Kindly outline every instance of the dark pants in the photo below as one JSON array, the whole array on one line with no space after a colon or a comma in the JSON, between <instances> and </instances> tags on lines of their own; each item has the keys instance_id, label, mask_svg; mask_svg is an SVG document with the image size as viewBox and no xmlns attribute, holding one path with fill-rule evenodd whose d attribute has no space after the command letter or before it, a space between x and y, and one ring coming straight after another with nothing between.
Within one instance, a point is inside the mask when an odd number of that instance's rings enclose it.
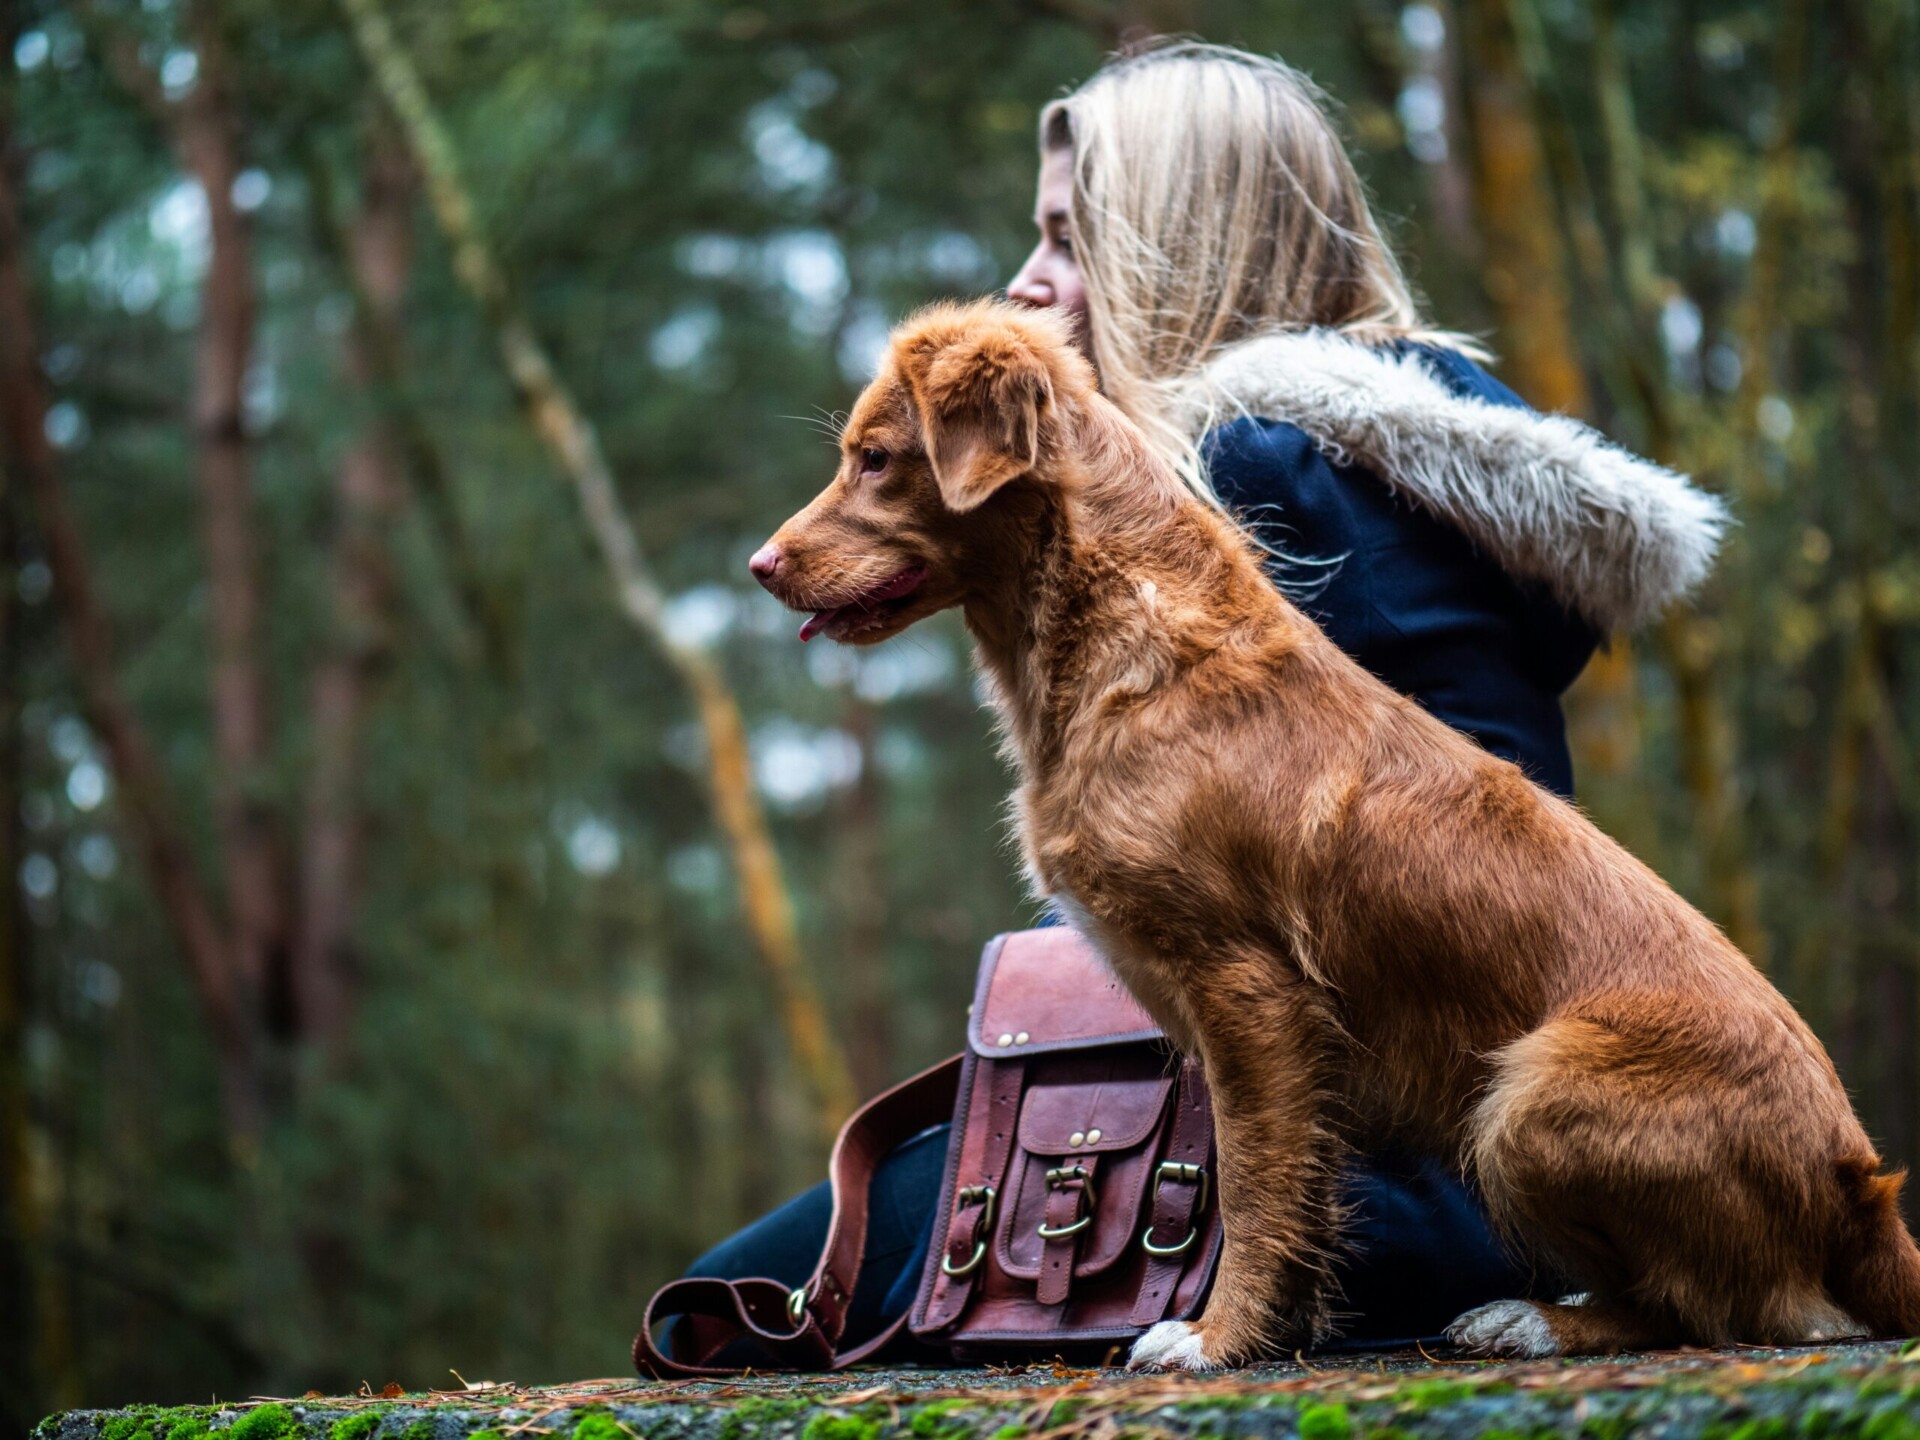
<instances>
[{"instance_id":1,"label":"dark pants","mask_svg":"<svg viewBox=\"0 0 1920 1440\"><path fill-rule=\"evenodd\" d=\"M1342 1340L1334 1348L1374 1347L1433 1336L1462 1311L1495 1299L1523 1297L1537 1292L1532 1276L1496 1241L1476 1200L1459 1180L1432 1161L1376 1158L1347 1172L1345 1195L1350 1214L1338 1267ZM880 1165L872 1184L865 1255L842 1344L847 1349L874 1335L909 1308L919 1285L936 1218L942 1211L940 1191L949 1126L938 1126L901 1145ZM823 1182L745 1228L695 1261L689 1275L732 1279L766 1277L795 1288L810 1277L824 1242L831 1211L830 1188ZM728 1364L753 1364L753 1355L738 1345L721 1359Z\"/></svg>"}]
</instances>

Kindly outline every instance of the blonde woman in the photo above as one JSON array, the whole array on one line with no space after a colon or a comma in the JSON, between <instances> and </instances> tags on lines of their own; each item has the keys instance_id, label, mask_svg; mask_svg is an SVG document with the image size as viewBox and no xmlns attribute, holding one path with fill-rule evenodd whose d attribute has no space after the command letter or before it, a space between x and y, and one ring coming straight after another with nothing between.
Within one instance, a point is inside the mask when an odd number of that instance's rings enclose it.
<instances>
[{"instance_id":1,"label":"blonde woman","mask_svg":"<svg viewBox=\"0 0 1920 1440\"><path fill-rule=\"evenodd\" d=\"M1041 116L1036 248L1007 289L1013 299L1069 314L1107 392L1201 493L1242 519L1273 555L1272 574L1341 646L1380 677L1563 795L1573 787L1559 698L1606 632L1653 614L1704 575L1725 522L1717 502L1563 418L1537 415L1477 365L1478 347L1426 324L1374 219L1361 184L1310 82L1281 63L1218 47L1179 43L1119 58ZM1525 1270L1494 1239L1468 1186L1423 1156L1370 1156L1351 1173L1340 1279L1350 1341L1431 1336L1455 1314L1552 1283ZM938 1208L945 1127L901 1146L876 1175L865 1263L843 1343L853 1347L907 1309ZM822 1185L709 1252L692 1274L802 1283L813 1267L827 1228L829 1199ZM754 1363L740 1347L721 1362Z\"/></svg>"}]
</instances>

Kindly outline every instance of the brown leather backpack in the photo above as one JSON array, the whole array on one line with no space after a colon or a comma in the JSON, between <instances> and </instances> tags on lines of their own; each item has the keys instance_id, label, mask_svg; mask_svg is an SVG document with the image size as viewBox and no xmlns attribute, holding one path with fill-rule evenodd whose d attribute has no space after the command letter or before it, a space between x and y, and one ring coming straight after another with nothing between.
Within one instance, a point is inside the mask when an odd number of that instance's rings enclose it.
<instances>
[{"instance_id":1,"label":"brown leather backpack","mask_svg":"<svg viewBox=\"0 0 1920 1440\"><path fill-rule=\"evenodd\" d=\"M1198 1314L1218 1258L1222 1234L1214 1194L1213 1124L1206 1084L1197 1064L1184 1062L1082 938L1064 927L995 936L983 952L965 1052L888 1091L857 1112L842 1129L830 1162L834 1207L825 1247L811 1279L796 1291L768 1279L676 1281L655 1294L633 1348L636 1368L658 1377L736 1373L713 1362L728 1345L745 1337L786 1369L835 1370L871 1357L906 1328L919 1342L960 1360L1107 1352L1161 1320ZM951 1115L952 1125L943 1180L943 1205L915 1302L906 1316L849 1352L839 1348L865 1242L868 1184L879 1162L898 1144ZM654 1341L656 1324L679 1315L669 1356Z\"/></svg>"}]
</instances>

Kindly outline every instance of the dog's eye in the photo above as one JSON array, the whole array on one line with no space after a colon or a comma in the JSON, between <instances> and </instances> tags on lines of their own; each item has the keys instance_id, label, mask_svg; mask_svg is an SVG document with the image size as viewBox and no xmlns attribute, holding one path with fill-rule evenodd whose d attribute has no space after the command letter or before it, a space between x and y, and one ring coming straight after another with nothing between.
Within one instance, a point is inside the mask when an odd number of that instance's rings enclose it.
<instances>
[{"instance_id":1,"label":"dog's eye","mask_svg":"<svg viewBox=\"0 0 1920 1440\"><path fill-rule=\"evenodd\" d=\"M878 474L886 468L890 458L889 453L884 450L875 448L866 448L861 452L862 460L862 474Z\"/></svg>"}]
</instances>

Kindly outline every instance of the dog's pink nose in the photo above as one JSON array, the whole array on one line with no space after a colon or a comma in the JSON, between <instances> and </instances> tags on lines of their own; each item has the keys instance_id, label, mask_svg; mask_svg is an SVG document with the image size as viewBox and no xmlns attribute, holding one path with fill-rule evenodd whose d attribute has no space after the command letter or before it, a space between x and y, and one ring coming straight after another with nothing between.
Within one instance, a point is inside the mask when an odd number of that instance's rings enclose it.
<instances>
[{"instance_id":1,"label":"dog's pink nose","mask_svg":"<svg viewBox=\"0 0 1920 1440\"><path fill-rule=\"evenodd\" d=\"M778 569L782 557L776 545L768 544L756 552L749 561L749 570L764 585L770 581Z\"/></svg>"}]
</instances>

